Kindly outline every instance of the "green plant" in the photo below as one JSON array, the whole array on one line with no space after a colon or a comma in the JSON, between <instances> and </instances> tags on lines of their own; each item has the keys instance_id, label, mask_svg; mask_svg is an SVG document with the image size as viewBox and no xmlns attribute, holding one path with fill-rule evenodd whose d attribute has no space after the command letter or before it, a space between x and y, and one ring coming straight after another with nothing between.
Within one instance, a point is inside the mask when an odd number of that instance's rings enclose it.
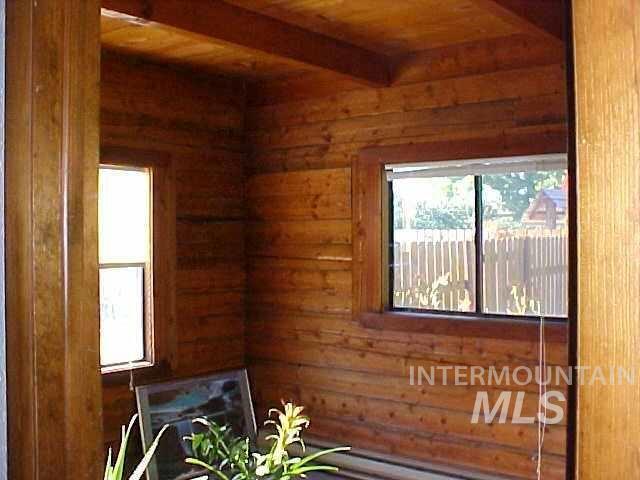
<instances>
[{"instance_id":1,"label":"green plant","mask_svg":"<svg viewBox=\"0 0 640 480\"><path fill-rule=\"evenodd\" d=\"M269 419L264 424L275 426L275 433L265 438L272 443L266 453L252 452L248 438L235 437L229 428L202 418L193 421L205 425L206 429L203 433L195 433L185 439L191 441L191 446L194 456L186 459L187 463L205 468L222 480L287 480L297 477L304 477L307 472L322 471L337 472L337 467L311 464L319 458L330 453L350 450L350 447L341 447L320 451L304 457L290 456L289 448L298 443L304 453L305 447L302 437L302 431L309 426L309 419L302 415L303 407L287 403L282 411L275 409L270 410L269 417L275 414L278 421Z\"/></svg>"},{"instance_id":2,"label":"green plant","mask_svg":"<svg viewBox=\"0 0 640 480\"><path fill-rule=\"evenodd\" d=\"M121 441L120 448L115 465L112 466L112 451L110 447L104 474L104 480L122 480L124 473L124 468L127 446L132 428L137 418L137 415L134 415L125 431L124 424L122 427ZM157 448L160 439L164 432L169 427L166 424L160 431L128 480L140 480L151 460Z\"/></svg>"},{"instance_id":3,"label":"green plant","mask_svg":"<svg viewBox=\"0 0 640 480\"><path fill-rule=\"evenodd\" d=\"M472 228L474 223L474 209L470 206L453 204L432 206L427 202L419 202L416 206L415 215L411 222L411 227L415 229L429 229L442 230L465 229Z\"/></svg>"}]
</instances>

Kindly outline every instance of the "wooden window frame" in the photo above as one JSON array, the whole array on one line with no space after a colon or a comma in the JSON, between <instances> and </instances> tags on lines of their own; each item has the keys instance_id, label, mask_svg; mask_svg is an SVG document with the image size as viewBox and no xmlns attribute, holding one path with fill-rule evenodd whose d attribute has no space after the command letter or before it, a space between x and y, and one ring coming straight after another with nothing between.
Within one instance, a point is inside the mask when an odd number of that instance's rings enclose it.
<instances>
[{"instance_id":1,"label":"wooden window frame","mask_svg":"<svg viewBox=\"0 0 640 480\"><path fill-rule=\"evenodd\" d=\"M354 163L352 180L353 212L353 318L367 328L432 334L530 340L539 333L539 321L524 317L517 318L486 314L479 316L450 313L395 311L390 309L388 297L388 276L384 265L388 265L388 249L383 247L385 235L386 193L384 166L390 164L453 160L472 158L493 158L505 156L536 155L563 152L567 149L566 131L553 131L509 137L503 135L486 138L429 142L417 144L367 147L361 150ZM567 328L566 321L546 323L545 334L548 341L567 342Z\"/></svg>"},{"instance_id":2,"label":"wooden window frame","mask_svg":"<svg viewBox=\"0 0 640 480\"><path fill-rule=\"evenodd\" d=\"M175 252L176 246L175 185L170 156L159 152L111 147L101 149L100 166L111 166L127 168L143 168L151 170L152 249L151 268L145 268L145 295L151 295L145 301L145 306L150 306L151 316L148 307L145 322L145 356L144 360L123 365L102 367L103 384L120 384L131 383L134 375L137 381L149 381L170 376L173 370L174 358L173 340L175 331Z\"/></svg>"}]
</instances>

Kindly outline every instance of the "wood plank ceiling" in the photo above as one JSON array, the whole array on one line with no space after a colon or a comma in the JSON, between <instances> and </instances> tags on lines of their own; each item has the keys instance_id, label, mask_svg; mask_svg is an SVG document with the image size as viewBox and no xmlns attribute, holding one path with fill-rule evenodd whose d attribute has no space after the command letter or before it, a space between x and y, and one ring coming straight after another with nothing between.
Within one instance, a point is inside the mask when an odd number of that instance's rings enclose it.
<instances>
[{"instance_id":1,"label":"wood plank ceiling","mask_svg":"<svg viewBox=\"0 0 640 480\"><path fill-rule=\"evenodd\" d=\"M534 10L518 0L311 0L207 0L102 0L102 41L104 49L137 55L161 62L188 66L209 72L258 80L282 79L308 72L331 71L367 84L381 86L388 85L393 78L393 65L408 55L426 50L524 33L558 41L562 11L561 0L541 0Z\"/></svg>"}]
</instances>

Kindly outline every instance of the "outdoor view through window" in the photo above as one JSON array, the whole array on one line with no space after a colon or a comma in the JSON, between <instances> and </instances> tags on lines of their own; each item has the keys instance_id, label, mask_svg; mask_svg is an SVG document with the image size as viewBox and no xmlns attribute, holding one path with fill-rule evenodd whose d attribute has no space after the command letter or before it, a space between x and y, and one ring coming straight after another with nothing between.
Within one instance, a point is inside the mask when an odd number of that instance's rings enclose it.
<instances>
[{"instance_id":1,"label":"outdoor view through window","mask_svg":"<svg viewBox=\"0 0 640 480\"><path fill-rule=\"evenodd\" d=\"M145 342L145 318L148 313L149 304L146 300L150 260L151 214L150 172L146 169L135 169L111 167L99 167L99 233L100 291L100 353L102 367L111 366L144 360L147 353Z\"/></svg>"},{"instance_id":2,"label":"outdoor view through window","mask_svg":"<svg viewBox=\"0 0 640 480\"><path fill-rule=\"evenodd\" d=\"M567 169L555 158L536 162L517 159L426 168L388 168L391 226L390 231L390 302L395 309L414 309L463 313L529 316L563 317L567 315L568 262L567 209Z\"/></svg>"}]
</instances>

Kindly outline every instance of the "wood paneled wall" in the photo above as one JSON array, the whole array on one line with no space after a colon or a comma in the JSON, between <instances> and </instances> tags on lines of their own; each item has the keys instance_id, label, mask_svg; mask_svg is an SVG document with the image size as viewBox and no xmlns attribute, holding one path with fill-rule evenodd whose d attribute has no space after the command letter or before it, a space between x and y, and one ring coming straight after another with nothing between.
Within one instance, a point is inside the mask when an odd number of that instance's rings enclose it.
<instances>
[{"instance_id":1,"label":"wood paneled wall","mask_svg":"<svg viewBox=\"0 0 640 480\"><path fill-rule=\"evenodd\" d=\"M409 386L408 365L537 365L537 335L529 341L409 333L366 329L352 319L352 164L364 146L481 138L495 139L495 155L500 155L510 143L566 134L564 52L521 36L478 44L455 47L416 55L403 67L394 87L386 89L363 88L351 82L312 76L253 86L247 116L247 138L253 149L248 166L246 196L249 219L247 230L247 270L248 274L247 353L259 415L284 398L292 398L308 406L314 435L331 441L428 462L522 478L535 478L536 427L524 425L471 425L470 416L478 387ZM542 478L549 480L564 478L566 429L561 425L547 428ZM555 365L567 365L567 352L564 344L549 345L548 362ZM532 385L527 387L526 411L537 409L537 389ZM491 397L500 392L489 388Z\"/></svg>"},{"instance_id":2,"label":"wood paneled wall","mask_svg":"<svg viewBox=\"0 0 640 480\"><path fill-rule=\"evenodd\" d=\"M242 83L196 75L103 52L101 88L101 147L119 151L133 160L138 154L152 160L154 155L170 161L171 178L175 180L175 204L167 209L175 212L176 236L172 241L175 245L176 265L175 291L176 319L173 338L167 339L169 360L165 370L152 377L153 381L208 373L218 370L244 366L244 329L245 279L244 263L243 138L245 89ZM106 383L104 389L104 413L105 441L111 443L118 440L120 425L126 422L135 409L134 395L126 382L120 384ZM135 378L144 374L136 371Z\"/></svg>"},{"instance_id":3,"label":"wood paneled wall","mask_svg":"<svg viewBox=\"0 0 640 480\"><path fill-rule=\"evenodd\" d=\"M522 36L422 53L405 60L394 88L375 89L318 74L252 86L245 122L243 86L229 81L214 80L106 54L102 60L102 146L169 156L176 183L176 325L169 373L155 379L185 376L244 365L245 346L260 417L283 398L292 398L308 406L315 436L367 449L449 466L534 479L537 428L527 425L471 425L470 416L478 387L409 386L409 365L537 365L537 339L511 340L368 329L352 319L352 165L362 147L470 139L494 140L496 156L513 146L565 135L565 76L562 51ZM133 395L125 384L104 387L106 441L116 441L117 429L134 410ZM563 479L566 427L560 425L547 428L544 460L544 479ZM547 358L552 365L567 365L565 344L550 344ZM533 413L537 406L537 389L532 385L526 387L525 413ZM243 160L245 144L253 149L243 182ZM495 399L501 390L492 388L489 395ZM244 226L245 207L250 221Z\"/></svg>"}]
</instances>

